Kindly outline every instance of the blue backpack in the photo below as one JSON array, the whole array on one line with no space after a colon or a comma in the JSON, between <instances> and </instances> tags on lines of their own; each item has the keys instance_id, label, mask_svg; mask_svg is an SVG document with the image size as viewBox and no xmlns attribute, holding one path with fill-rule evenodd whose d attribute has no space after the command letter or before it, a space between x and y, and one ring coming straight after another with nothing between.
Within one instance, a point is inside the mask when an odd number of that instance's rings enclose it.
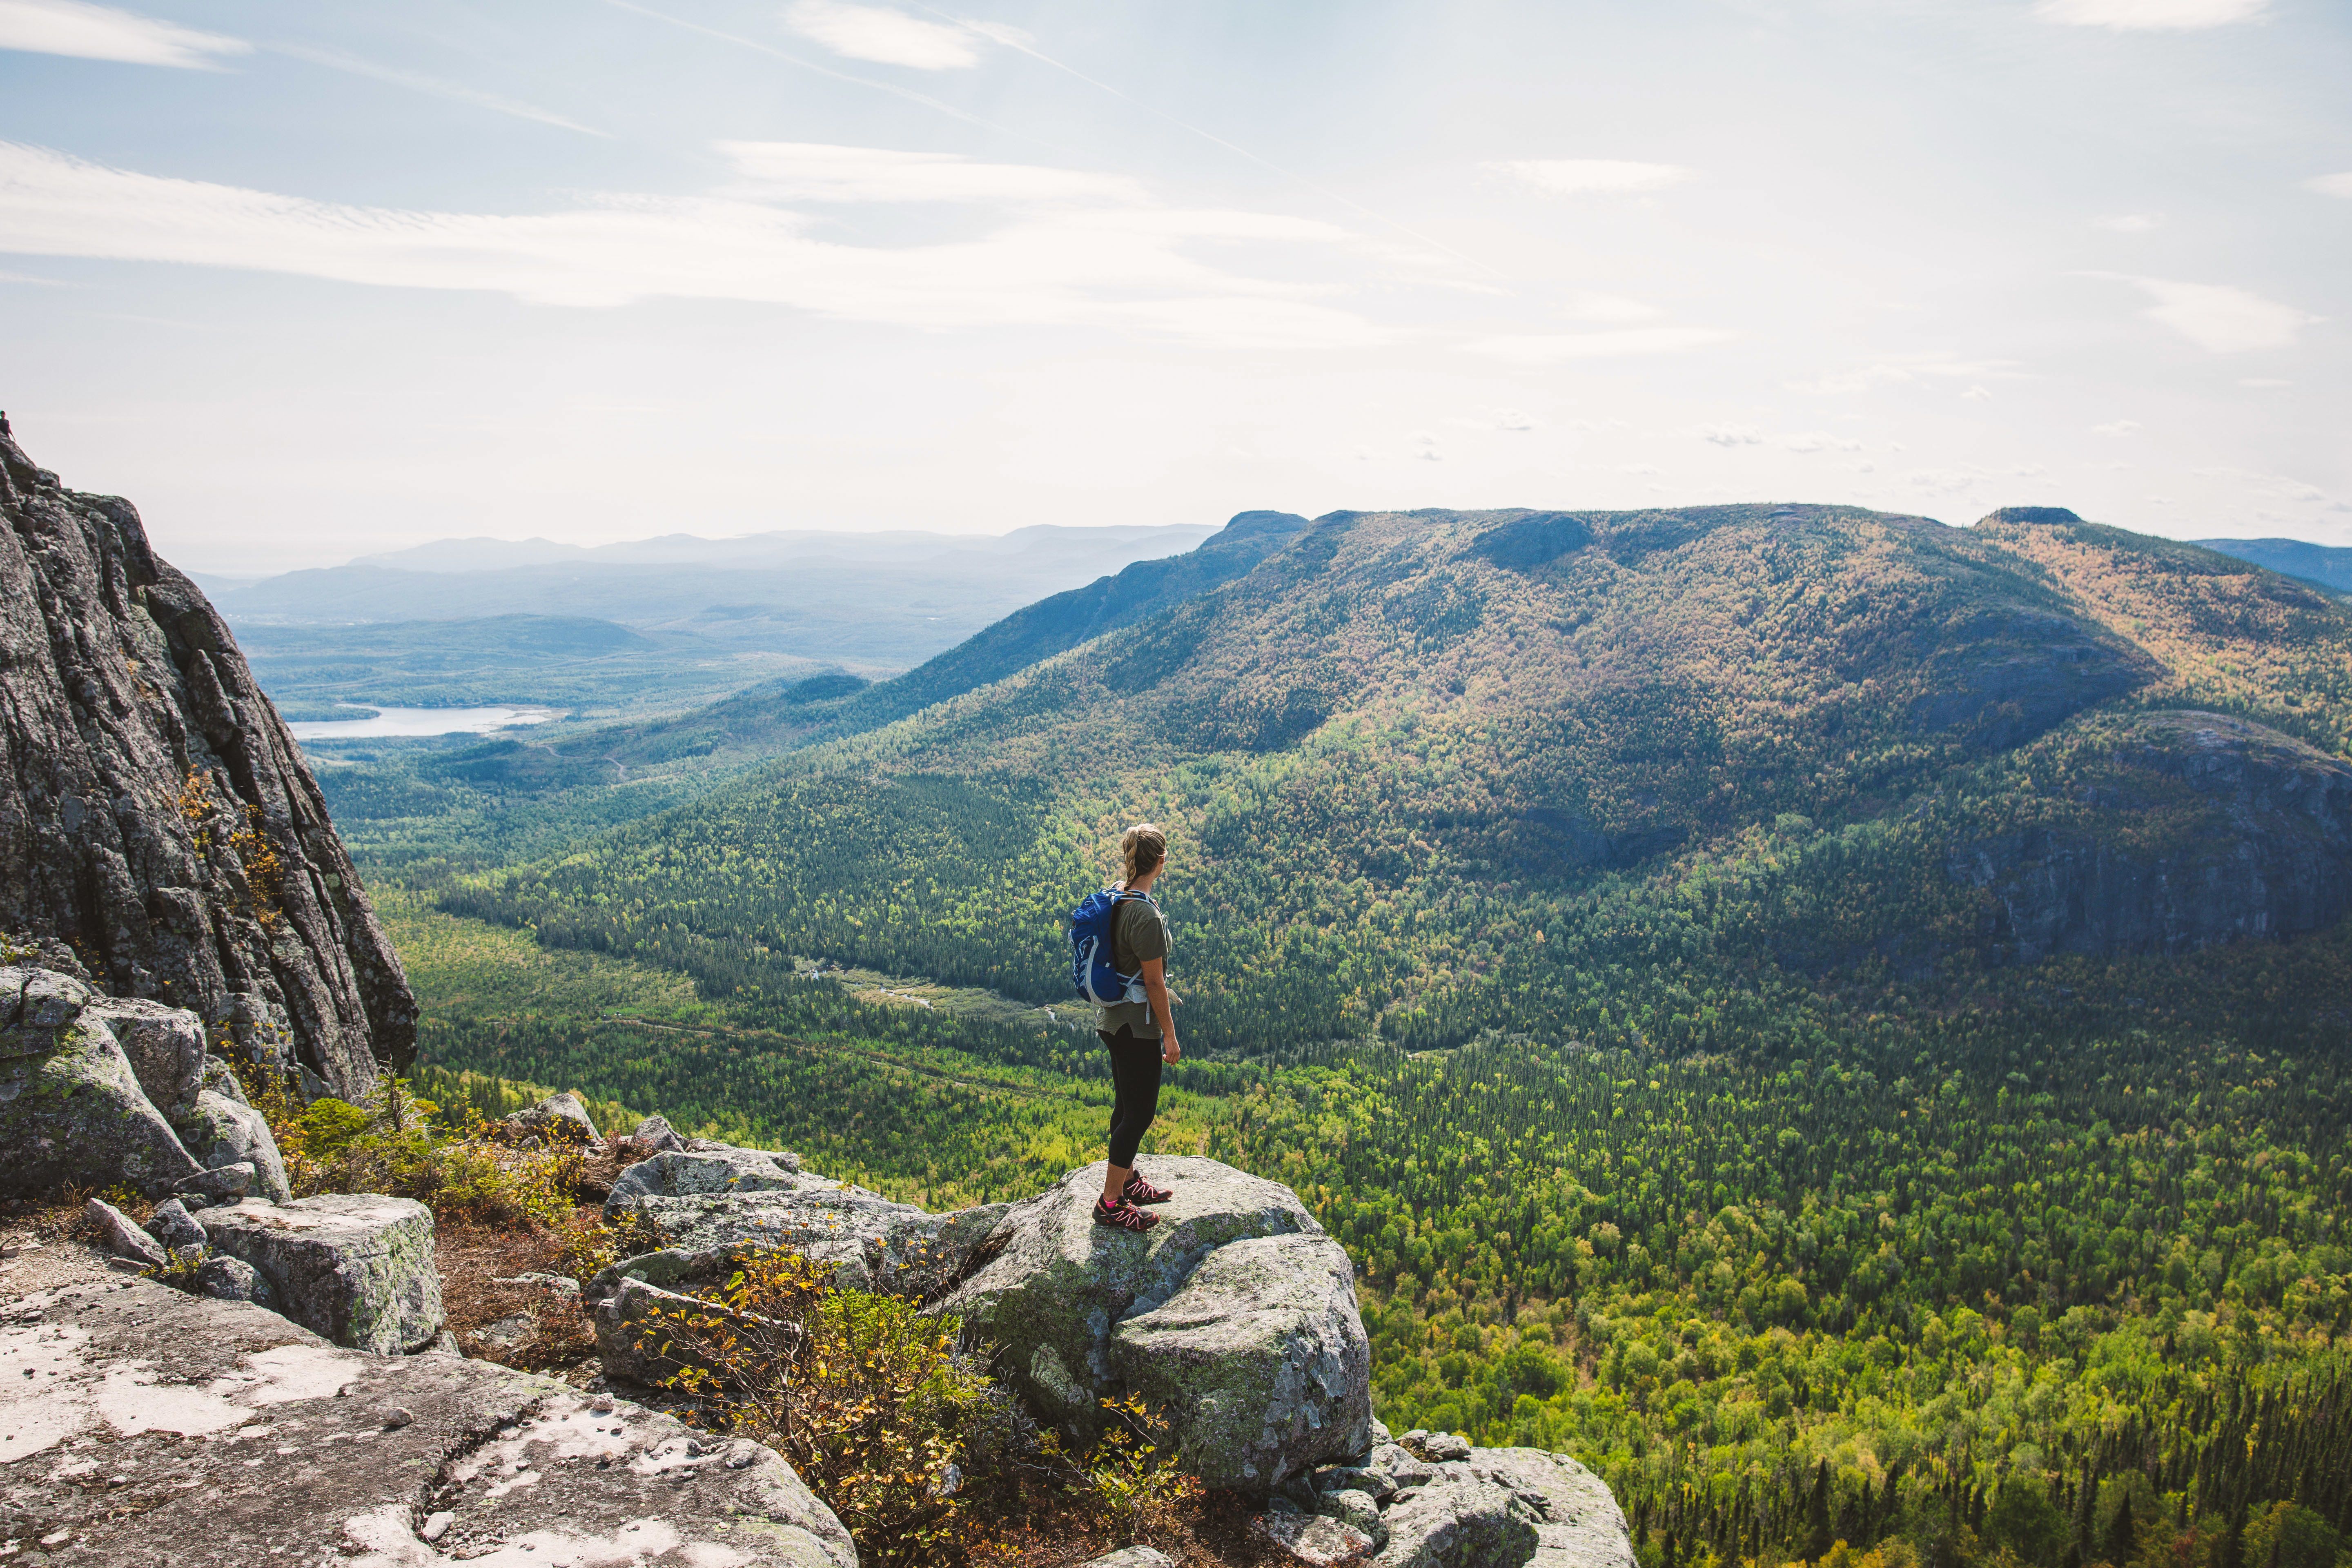
<instances>
[{"instance_id":1,"label":"blue backpack","mask_svg":"<svg viewBox=\"0 0 2352 1568\"><path fill-rule=\"evenodd\" d=\"M1106 889L1088 896L1071 913L1072 975L1075 987L1082 996L1100 1006L1147 999L1140 977L1120 974L1113 965L1113 925L1119 904L1130 898L1147 898L1144 894Z\"/></svg>"}]
</instances>

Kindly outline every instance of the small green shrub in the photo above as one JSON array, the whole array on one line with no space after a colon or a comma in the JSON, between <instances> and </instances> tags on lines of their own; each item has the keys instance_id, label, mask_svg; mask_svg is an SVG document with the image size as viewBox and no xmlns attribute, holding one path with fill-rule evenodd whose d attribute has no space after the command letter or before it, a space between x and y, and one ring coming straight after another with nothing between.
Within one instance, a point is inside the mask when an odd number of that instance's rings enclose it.
<instances>
[{"instance_id":1,"label":"small green shrub","mask_svg":"<svg viewBox=\"0 0 2352 1568\"><path fill-rule=\"evenodd\" d=\"M253 1099L270 1123L296 1196L361 1192L408 1197L428 1204L438 1217L555 1228L572 1214L583 1163L583 1151L569 1147L516 1151L488 1140L480 1116L469 1108L453 1127L434 1103L415 1097L400 1079L386 1073L367 1100L358 1105L327 1096L301 1105L286 1087L272 1086Z\"/></svg>"},{"instance_id":2,"label":"small green shrub","mask_svg":"<svg viewBox=\"0 0 2352 1568\"><path fill-rule=\"evenodd\" d=\"M959 1516L971 1501L970 1480L1003 1453L1015 1424L1009 1400L957 1346L961 1325L952 1317L926 1318L907 1300L831 1287L824 1272L797 1254L775 1249L749 1256L707 1306L658 1313L643 1346L685 1364L669 1384L699 1399L709 1424L764 1441L782 1454L851 1530L863 1561L884 1564L935 1563L950 1554Z\"/></svg>"}]
</instances>

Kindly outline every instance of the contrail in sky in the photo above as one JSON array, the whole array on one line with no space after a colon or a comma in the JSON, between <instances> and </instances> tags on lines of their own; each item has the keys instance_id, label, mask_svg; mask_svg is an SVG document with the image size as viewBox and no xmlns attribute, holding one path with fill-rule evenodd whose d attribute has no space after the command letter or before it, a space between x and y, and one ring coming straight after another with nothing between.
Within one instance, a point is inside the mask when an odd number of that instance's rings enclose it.
<instances>
[{"instance_id":1,"label":"contrail in sky","mask_svg":"<svg viewBox=\"0 0 2352 1568\"><path fill-rule=\"evenodd\" d=\"M760 41L680 17L630 0L605 0L617 8L769 55L803 69L835 79L878 89L922 105L979 127L1034 142L1039 139L977 117L944 101L890 83L830 68Z\"/></svg>"}]
</instances>

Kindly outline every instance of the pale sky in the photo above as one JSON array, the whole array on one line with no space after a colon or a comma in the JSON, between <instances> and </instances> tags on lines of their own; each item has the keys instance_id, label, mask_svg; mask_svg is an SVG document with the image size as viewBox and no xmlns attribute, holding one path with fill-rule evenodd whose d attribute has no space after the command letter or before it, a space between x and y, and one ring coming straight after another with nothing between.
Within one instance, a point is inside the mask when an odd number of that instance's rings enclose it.
<instances>
[{"instance_id":1,"label":"pale sky","mask_svg":"<svg viewBox=\"0 0 2352 1568\"><path fill-rule=\"evenodd\" d=\"M2344 0L950 0L883 7L850 0L406 0L400 5L0 0L0 398L26 447L75 487L130 495L173 560L211 571L292 570L455 534L603 542L672 531L1213 522L1244 508L1627 507L1735 500L1846 502L1968 521L2001 504L2046 504L2176 537L2275 534L2352 545L2352 16Z\"/></svg>"}]
</instances>

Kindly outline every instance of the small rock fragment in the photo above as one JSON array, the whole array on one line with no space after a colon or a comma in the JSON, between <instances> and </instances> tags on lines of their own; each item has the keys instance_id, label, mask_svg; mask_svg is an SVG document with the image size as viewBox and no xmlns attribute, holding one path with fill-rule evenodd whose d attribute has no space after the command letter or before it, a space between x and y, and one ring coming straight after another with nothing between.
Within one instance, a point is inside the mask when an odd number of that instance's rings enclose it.
<instances>
[{"instance_id":1,"label":"small rock fragment","mask_svg":"<svg viewBox=\"0 0 2352 1568\"><path fill-rule=\"evenodd\" d=\"M1370 1539L1376 1548L1385 1543L1387 1534L1375 1500L1364 1491L1349 1489L1329 1492L1320 1499L1318 1511L1358 1530Z\"/></svg>"},{"instance_id":2,"label":"small rock fragment","mask_svg":"<svg viewBox=\"0 0 2352 1568\"><path fill-rule=\"evenodd\" d=\"M392 1406L384 1411L382 1417L382 1427L385 1430L396 1430L409 1426L414 1420L413 1413L402 1406Z\"/></svg>"},{"instance_id":3,"label":"small rock fragment","mask_svg":"<svg viewBox=\"0 0 2352 1568\"><path fill-rule=\"evenodd\" d=\"M194 1280L195 1293L216 1300L247 1301L275 1310L270 1288L252 1266L238 1258L215 1255L206 1259L198 1269Z\"/></svg>"},{"instance_id":4,"label":"small rock fragment","mask_svg":"<svg viewBox=\"0 0 2352 1568\"><path fill-rule=\"evenodd\" d=\"M175 1184L175 1191L184 1194L194 1193L213 1201L234 1201L244 1196L253 1187L257 1173L256 1165L248 1161L238 1161L185 1177Z\"/></svg>"},{"instance_id":5,"label":"small rock fragment","mask_svg":"<svg viewBox=\"0 0 2352 1568\"><path fill-rule=\"evenodd\" d=\"M1370 1536L1337 1520L1321 1516L1266 1513L1256 1522L1259 1531L1310 1568L1328 1568L1339 1563L1356 1561L1371 1549L1372 1542Z\"/></svg>"},{"instance_id":6,"label":"small rock fragment","mask_svg":"<svg viewBox=\"0 0 2352 1568\"><path fill-rule=\"evenodd\" d=\"M423 1522L418 1531L419 1538L428 1544L437 1542L447 1531L454 1521L454 1511L441 1510L429 1515Z\"/></svg>"},{"instance_id":7,"label":"small rock fragment","mask_svg":"<svg viewBox=\"0 0 2352 1568\"><path fill-rule=\"evenodd\" d=\"M120 1257L151 1267L164 1267L170 1257L153 1237L107 1202L94 1197L86 1200L84 1216L98 1228L111 1251Z\"/></svg>"},{"instance_id":8,"label":"small rock fragment","mask_svg":"<svg viewBox=\"0 0 2352 1568\"><path fill-rule=\"evenodd\" d=\"M1470 1458L1471 1446L1466 1437L1456 1433L1433 1433L1425 1436L1421 1444L1423 1453L1433 1461L1461 1461Z\"/></svg>"},{"instance_id":9,"label":"small rock fragment","mask_svg":"<svg viewBox=\"0 0 2352 1568\"><path fill-rule=\"evenodd\" d=\"M193 1246L200 1249L206 1245L205 1233L177 1198L165 1201L155 1207L146 1226L149 1234L174 1254L184 1247Z\"/></svg>"},{"instance_id":10,"label":"small rock fragment","mask_svg":"<svg viewBox=\"0 0 2352 1568\"><path fill-rule=\"evenodd\" d=\"M645 1118L636 1127L632 1136L654 1153L686 1151L686 1141L677 1133L664 1117L656 1115Z\"/></svg>"}]
</instances>

